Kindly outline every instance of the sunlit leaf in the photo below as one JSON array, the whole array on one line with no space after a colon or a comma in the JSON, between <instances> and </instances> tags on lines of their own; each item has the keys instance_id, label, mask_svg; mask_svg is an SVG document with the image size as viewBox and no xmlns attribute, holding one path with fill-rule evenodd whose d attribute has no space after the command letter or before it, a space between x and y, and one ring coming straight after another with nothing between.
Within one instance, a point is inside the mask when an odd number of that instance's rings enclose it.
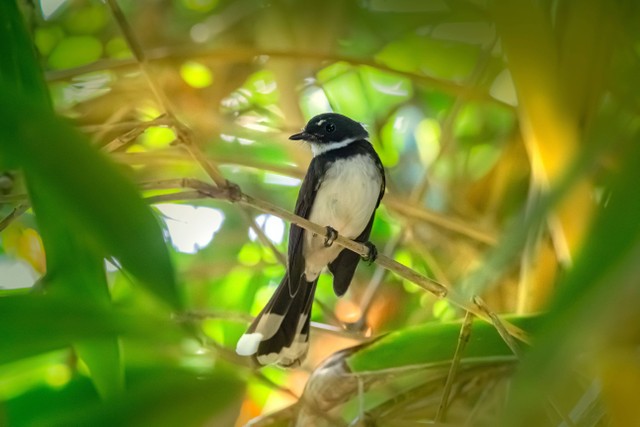
<instances>
[{"instance_id":1,"label":"sunlit leaf","mask_svg":"<svg viewBox=\"0 0 640 427\"><path fill-rule=\"evenodd\" d=\"M125 40L121 37L114 37L107 42L105 46L105 52L109 57L119 59L124 59L132 57L132 53L127 44Z\"/></svg>"},{"instance_id":2,"label":"sunlit leaf","mask_svg":"<svg viewBox=\"0 0 640 427\"><path fill-rule=\"evenodd\" d=\"M34 33L34 42L37 47L40 54L45 56L49 55L56 45L60 41L64 38L64 33L60 27L56 26L51 27L37 28Z\"/></svg>"},{"instance_id":3,"label":"sunlit leaf","mask_svg":"<svg viewBox=\"0 0 640 427\"><path fill-rule=\"evenodd\" d=\"M151 127L146 129L144 133L141 138L141 144L148 147L155 148L160 148L165 147L175 141L176 137L175 132L171 128L165 127Z\"/></svg>"},{"instance_id":4,"label":"sunlit leaf","mask_svg":"<svg viewBox=\"0 0 640 427\"><path fill-rule=\"evenodd\" d=\"M460 333L461 321L444 323L436 322L430 323L404 330L391 333L349 356L348 363L354 372L362 372L406 366L446 363L451 360L455 352ZM472 326L469 342L462 355L462 359L476 360L481 362L483 358L489 363L499 360L513 360L515 356L492 325L480 320L475 320ZM530 332L540 323L540 317L513 317L508 320Z\"/></svg>"},{"instance_id":5,"label":"sunlit leaf","mask_svg":"<svg viewBox=\"0 0 640 427\"><path fill-rule=\"evenodd\" d=\"M60 69L71 68L81 66L95 61L101 57L103 48L101 42L96 38L89 36L77 36L73 37L68 37L60 41L53 50L49 57L49 65L55 69Z\"/></svg>"},{"instance_id":6,"label":"sunlit leaf","mask_svg":"<svg viewBox=\"0 0 640 427\"><path fill-rule=\"evenodd\" d=\"M210 86L213 81L213 76L211 70L201 63L193 61L187 61L180 68L180 75L187 84L195 88L202 88Z\"/></svg>"}]
</instances>

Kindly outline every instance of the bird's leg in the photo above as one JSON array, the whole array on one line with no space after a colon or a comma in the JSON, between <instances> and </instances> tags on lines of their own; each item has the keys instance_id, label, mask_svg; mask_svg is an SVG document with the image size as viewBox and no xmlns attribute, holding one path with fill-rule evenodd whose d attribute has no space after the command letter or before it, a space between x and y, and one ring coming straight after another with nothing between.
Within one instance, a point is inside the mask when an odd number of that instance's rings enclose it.
<instances>
[{"instance_id":1,"label":"bird's leg","mask_svg":"<svg viewBox=\"0 0 640 427\"><path fill-rule=\"evenodd\" d=\"M326 230L324 246L326 247L330 247L338 236L338 234L337 230L336 230L330 226L325 226Z\"/></svg>"},{"instance_id":2,"label":"bird's leg","mask_svg":"<svg viewBox=\"0 0 640 427\"><path fill-rule=\"evenodd\" d=\"M241 200L243 194L241 189L239 185L235 183L228 180L226 180L226 187L225 189L228 193L229 200L232 202L236 202L240 200Z\"/></svg>"},{"instance_id":3,"label":"bird's leg","mask_svg":"<svg viewBox=\"0 0 640 427\"><path fill-rule=\"evenodd\" d=\"M363 245L367 247L369 250L367 255L366 256L362 256L362 259L370 265L376 260L378 255L378 251L375 245L369 241L363 243Z\"/></svg>"}]
</instances>

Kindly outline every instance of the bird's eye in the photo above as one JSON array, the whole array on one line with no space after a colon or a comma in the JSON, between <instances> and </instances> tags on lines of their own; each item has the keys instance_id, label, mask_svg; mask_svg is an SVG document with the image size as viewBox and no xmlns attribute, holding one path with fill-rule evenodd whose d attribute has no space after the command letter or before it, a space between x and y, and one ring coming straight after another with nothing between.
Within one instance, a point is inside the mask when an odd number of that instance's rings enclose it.
<instances>
[{"instance_id":1,"label":"bird's eye","mask_svg":"<svg viewBox=\"0 0 640 427\"><path fill-rule=\"evenodd\" d=\"M325 126L325 130L330 133L334 132L335 130L335 125L332 123L330 123Z\"/></svg>"}]
</instances>

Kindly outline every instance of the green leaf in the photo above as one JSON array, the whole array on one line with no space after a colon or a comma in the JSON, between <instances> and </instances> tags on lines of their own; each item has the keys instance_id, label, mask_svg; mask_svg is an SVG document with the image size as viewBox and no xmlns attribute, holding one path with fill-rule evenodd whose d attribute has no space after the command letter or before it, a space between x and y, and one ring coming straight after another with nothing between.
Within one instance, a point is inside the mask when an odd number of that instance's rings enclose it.
<instances>
[{"instance_id":1,"label":"green leaf","mask_svg":"<svg viewBox=\"0 0 640 427\"><path fill-rule=\"evenodd\" d=\"M30 294L5 297L0 298L0 340L2 344L0 355L0 363L6 363L50 351L67 347L77 342L110 339L117 335L123 335L138 340L149 341L172 341L180 338L183 333L177 326L167 318L153 317L144 312L115 309L108 306L92 304L85 299L47 295L43 296Z\"/></svg>"},{"instance_id":2,"label":"green leaf","mask_svg":"<svg viewBox=\"0 0 640 427\"><path fill-rule=\"evenodd\" d=\"M0 72L0 157L22 167L32 192L36 190L40 196L46 195L47 201L41 204L35 197L36 213L42 223L43 219L37 210L46 206L48 219L74 225L73 232L80 235L87 234L100 251L99 255L113 255L154 293L174 307L181 305L168 252L163 240L161 230L149 207L142 201L133 184L124 177L114 165L92 148L84 137L51 112L47 88L36 60L34 47L30 41L22 18L14 2L10 1L0 4L0 38L8 42L2 44ZM60 263L65 263L62 250L58 259ZM34 117L38 117L38 126L33 126ZM53 233L59 238L64 238L59 232ZM67 256L73 262L74 253ZM58 261L52 264L58 266Z\"/></svg>"},{"instance_id":3,"label":"green leaf","mask_svg":"<svg viewBox=\"0 0 640 427\"><path fill-rule=\"evenodd\" d=\"M97 38L90 36L76 36L72 37L67 37L58 43L49 56L49 65L55 69L62 69L78 67L95 61L101 57L103 49L102 44Z\"/></svg>"},{"instance_id":4,"label":"green leaf","mask_svg":"<svg viewBox=\"0 0 640 427\"><path fill-rule=\"evenodd\" d=\"M102 258L82 234L72 232L70 227L57 219L57 201L47 193L41 191L39 186L30 185L32 203L38 215L38 220L47 256L47 270L49 274L45 280L45 284L49 293L72 299L82 301L86 304L101 307L109 307L111 302ZM110 397L124 390L124 373L121 361L118 339L114 337L75 342L76 353L83 359L89 370L97 390L102 397Z\"/></svg>"},{"instance_id":5,"label":"green leaf","mask_svg":"<svg viewBox=\"0 0 640 427\"><path fill-rule=\"evenodd\" d=\"M57 297L30 295L18 295L0 298L0 338L4 349L0 354L0 363L4 363L69 346L72 342L90 338L108 337L124 331L123 325L114 316L111 312L104 307L98 307L81 300L64 299Z\"/></svg>"},{"instance_id":6,"label":"green leaf","mask_svg":"<svg viewBox=\"0 0 640 427\"><path fill-rule=\"evenodd\" d=\"M124 367L122 363L122 357L119 340L117 337L103 339L87 340L76 343L74 347L77 354L85 363L89 370L93 383L101 397L105 399L119 395L124 391L125 383Z\"/></svg>"},{"instance_id":7,"label":"green leaf","mask_svg":"<svg viewBox=\"0 0 640 427\"><path fill-rule=\"evenodd\" d=\"M180 304L172 267L159 225L150 208L143 202L134 185L123 176L113 164L91 147L83 136L65 122L56 117L46 108L39 107L10 89L0 87L0 91L10 95L0 101L0 152L17 161L23 168L35 188L47 195L55 206L56 217L77 228L76 233L87 233L103 251L105 255L114 255L124 267L135 275L155 294L177 308ZM39 117L38 127L32 126L32 117Z\"/></svg>"},{"instance_id":8,"label":"green leaf","mask_svg":"<svg viewBox=\"0 0 640 427\"><path fill-rule=\"evenodd\" d=\"M455 352L461 327L461 321L453 322L433 322L391 333L357 351L346 360L353 372L359 372L380 370L412 365L439 364L450 362ZM481 320L475 320L472 325L470 338L462 356L462 360L481 362L484 358L487 362L494 362L498 360L514 360L515 356L499 335L493 325ZM528 331L534 330L541 320L537 315L528 317L507 317L510 322Z\"/></svg>"},{"instance_id":9,"label":"green leaf","mask_svg":"<svg viewBox=\"0 0 640 427\"><path fill-rule=\"evenodd\" d=\"M130 388L126 394L104 402L99 401L86 382L81 378L76 379L63 389L39 388L6 403L6 411L9 425L20 427L37 425L58 426L174 426L231 425L235 419L240 406L242 383L233 375L221 369L217 369L210 373L201 374L162 367L131 373L132 380ZM39 402L37 411L33 410L33 402Z\"/></svg>"},{"instance_id":10,"label":"green leaf","mask_svg":"<svg viewBox=\"0 0 640 427\"><path fill-rule=\"evenodd\" d=\"M10 101L9 92L5 93L2 87L13 87L15 92L23 94L31 99L34 103L49 104L48 90L36 60L35 49L31 41L21 15L14 0L0 2L0 36L3 41L0 45L0 56L2 60L0 64L0 98L6 102Z\"/></svg>"}]
</instances>

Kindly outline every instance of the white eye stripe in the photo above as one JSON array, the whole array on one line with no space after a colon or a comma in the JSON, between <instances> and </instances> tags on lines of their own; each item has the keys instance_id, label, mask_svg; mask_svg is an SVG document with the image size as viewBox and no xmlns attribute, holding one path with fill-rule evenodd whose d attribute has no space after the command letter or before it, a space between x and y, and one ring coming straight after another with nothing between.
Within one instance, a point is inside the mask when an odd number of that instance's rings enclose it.
<instances>
[{"instance_id":1,"label":"white eye stripe","mask_svg":"<svg viewBox=\"0 0 640 427\"><path fill-rule=\"evenodd\" d=\"M320 120L317 123L318 126L321 126L327 121L324 119Z\"/></svg>"},{"instance_id":2,"label":"white eye stripe","mask_svg":"<svg viewBox=\"0 0 640 427\"><path fill-rule=\"evenodd\" d=\"M353 138L347 138L343 140L338 142L324 143L311 143L312 152L314 156L316 156L329 151L345 147L351 143L364 138L358 137Z\"/></svg>"}]
</instances>

